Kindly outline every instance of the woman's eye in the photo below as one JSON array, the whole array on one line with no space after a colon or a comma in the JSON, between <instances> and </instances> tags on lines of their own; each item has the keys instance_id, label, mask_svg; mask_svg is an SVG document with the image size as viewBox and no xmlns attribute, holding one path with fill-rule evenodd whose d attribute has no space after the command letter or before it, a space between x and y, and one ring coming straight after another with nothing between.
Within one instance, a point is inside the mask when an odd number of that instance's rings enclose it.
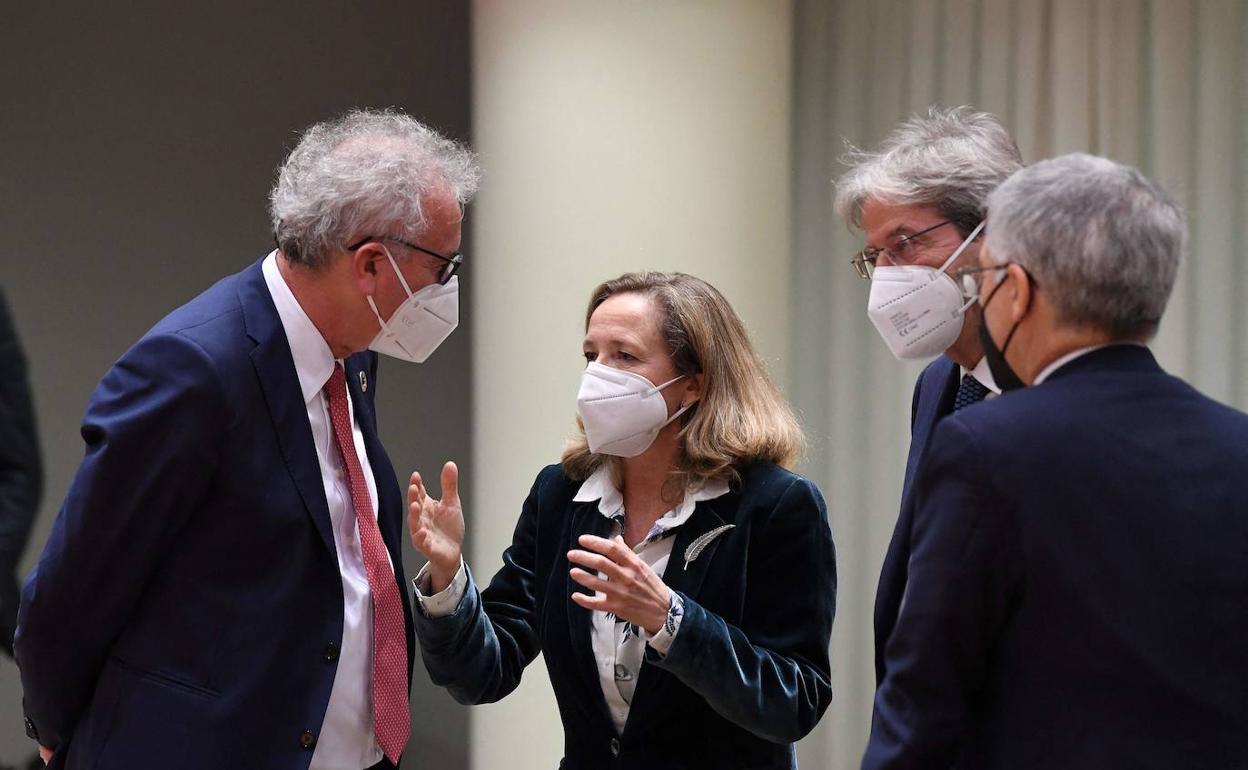
<instances>
[{"instance_id":1,"label":"woman's eye","mask_svg":"<svg viewBox=\"0 0 1248 770\"><path fill-rule=\"evenodd\" d=\"M587 363L593 362L596 357L596 353L586 351L582 354Z\"/></svg>"},{"instance_id":2,"label":"woman's eye","mask_svg":"<svg viewBox=\"0 0 1248 770\"><path fill-rule=\"evenodd\" d=\"M629 353L621 350L618 354L618 358L625 361L632 361L637 360Z\"/></svg>"}]
</instances>

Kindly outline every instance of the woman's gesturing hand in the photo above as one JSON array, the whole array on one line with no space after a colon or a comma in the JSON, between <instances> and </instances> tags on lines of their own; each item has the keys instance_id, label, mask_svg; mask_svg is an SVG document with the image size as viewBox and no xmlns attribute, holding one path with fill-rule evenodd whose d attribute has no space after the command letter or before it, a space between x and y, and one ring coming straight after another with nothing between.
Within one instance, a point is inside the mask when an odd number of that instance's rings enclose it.
<instances>
[{"instance_id":1,"label":"woman's gesturing hand","mask_svg":"<svg viewBox=\"0 0 1248 770\"><path fill-rule=\"evenodd\" d=\"M665 622L671 599L671 591L653 569L628 547L620 536L610 540L590 535L582 535L578 542L585 550L573 550L568 553L569 560L587 569L573 567L569 573L577 583L596 592L594 597L574 592L571 597L576 604L591 610L608 612L645 630L652 635L658 632ZM598 573L605 575L606 579L598 578Z\"/></svg>"},{"instance_id":2,"label":"woman's gesturing hand","mask_svg":"<svg viewBox=\"0 0 1248 770\"><path fill-rule=\"evenodd\" d=\"M430 496L418 471L412 474L408 491L409 514L408 520L413 546L428 558L432 593L438 593L449 585L460 567L465 530L465 525L458 490L458 467L452 462L447 462L441 471L442 500L437 500Z\"/></svg>"}]
</instances>

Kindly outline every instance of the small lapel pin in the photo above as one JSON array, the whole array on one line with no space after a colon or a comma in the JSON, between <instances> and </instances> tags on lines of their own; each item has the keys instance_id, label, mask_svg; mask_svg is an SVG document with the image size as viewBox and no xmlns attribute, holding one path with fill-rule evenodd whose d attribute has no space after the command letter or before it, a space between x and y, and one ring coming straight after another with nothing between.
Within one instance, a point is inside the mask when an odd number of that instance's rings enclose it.
<instances>
[{"instance_id":1,"label":"small lapel pin","mask_svg":"<svg viewBox=\"0 0 1248 770\"><path fill-rule=\"evenodd\" d=\"M685 559L684 570L687 570L690 564L697 559L709 544L722 534L735 527L733 524L727 524L709 531L694 540L687 548L685 554Z\"/></svg>"},{"instance_id":2,"label":"small lapel pin","mask_svg":"<svg viewBox=\"0 0 1248 770\"><path fill-rule=\"evenodd\" d=\"M361 392L367 392L368 387L367 376L365 372L361 370L358 374L359 383L360 383Z\"/></svg>"}]
</instances>

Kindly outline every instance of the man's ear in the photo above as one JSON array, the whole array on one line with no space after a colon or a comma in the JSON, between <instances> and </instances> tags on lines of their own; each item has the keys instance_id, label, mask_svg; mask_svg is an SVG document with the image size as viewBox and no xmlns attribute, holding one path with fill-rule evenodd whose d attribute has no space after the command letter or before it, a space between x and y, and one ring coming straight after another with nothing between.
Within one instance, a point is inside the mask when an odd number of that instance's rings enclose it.
<instances>
[{"instance_id":1,"label":"man's ear","mask_svg":"<svg viewBox=\"0 0 1248 770\"><path fill-rule=\"evenodd\" d=\"M370 241L362 245L353 252L347 252L346 256L350 277L361 293L367 296L373 296L377 293L378 266L379 262L384 262L387 258L384 248L378 243Z\"/></svg>"},{"instance_id":2,"label":"man's ear","mask_svg":"<svg viewBox=\"0 0 1248 770\"><path fill-rule=\"evenodd\" d=\"M1034 287L1030 280L1028 273L1019 264L1012 263L1007 266L1007 273L1012 279L1010 288L1010 305L1011 319L1014 324L1020 322L1027 313L1033 300Z\"/></svg>"}]
</instances>

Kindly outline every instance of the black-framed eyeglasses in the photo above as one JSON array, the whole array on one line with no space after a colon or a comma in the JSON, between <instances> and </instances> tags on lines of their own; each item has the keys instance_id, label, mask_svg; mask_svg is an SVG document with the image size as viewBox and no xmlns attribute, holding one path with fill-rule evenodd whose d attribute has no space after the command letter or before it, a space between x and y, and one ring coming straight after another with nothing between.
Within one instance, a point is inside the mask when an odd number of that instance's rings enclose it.
<instances>
[{"instance_id":1,"label":"black-framed eyeglasses","mask_svg":"<svg viewBox=\"0 0 1248 770\"><path fill-rule=\"evenodd\" d=\"M904 263L908 261L899 253L908 247L911 241L930 232L946 225L953 224L955 220L945 220L915 233L900 238L894 247L866 247L859 252L851 259L851 263L859 277L869 281L880 253L887 253L891 261Z\"/></svg>"},{"instance_id":2,"label":"black-framed eyeglasses","mask_svg":"<svg viewBox=\"0 0 1248 770\"><path fill-rule=\"evenodd\" d=\"M448 256L439 253L409 242L400 238L388 236L368 236L347 247L348 251L354 251L370 241L391 241L436 258L446 263L438 275L438 284L445 285L456 274L463 262L463 256L461 252L456 252Z\"/></svg>"}]
</instances>

